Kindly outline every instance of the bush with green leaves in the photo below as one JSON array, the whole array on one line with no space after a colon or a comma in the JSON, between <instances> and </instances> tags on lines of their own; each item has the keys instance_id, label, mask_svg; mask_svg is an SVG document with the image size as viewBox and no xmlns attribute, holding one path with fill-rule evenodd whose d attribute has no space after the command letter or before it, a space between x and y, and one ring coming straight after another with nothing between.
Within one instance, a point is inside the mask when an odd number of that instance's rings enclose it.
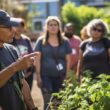
<instances>
[{"instance_id":1,"label":"bush with green leaves","mask_svg":"<svg viewBox=\"0 0 110 110\"><path fill-rule=\"evenodd\" d=\"M51 110L110 110L110 75L101 74L95 79L93 79L89 76L84 76L81 81L81 84L80 84L73 78L71 82L65 81L65 88L63 89L58 93L53 94L55 100L51 101ZM57 106L57 108L55 108L55 104L56 102L58 103ZM88 74L90 74L87 71L85 72ZM59 100L59 104L58 102Z\"/></svg>"},{"instance_id":2,"label":"bush with green leaves","mask_svg":"<svg viewBox=\"0 0 110 110\"><path fill-rule=\"evenodd\" d=\"M72 2L67 2L62 8L61 12L61 16L62 20L64 23L65 24L69 22L70 22L74 23L76 31L76 35L77 33L79 36L81 28L86 25L87 25L89 21L95 18L99 18L103 19L107 24L108 22L109 28L110 26L110 18L109 20L110 16L110 7L104 8L100 8L90 7L86 5L77 6Z\"/></svg>"}]
</instances>

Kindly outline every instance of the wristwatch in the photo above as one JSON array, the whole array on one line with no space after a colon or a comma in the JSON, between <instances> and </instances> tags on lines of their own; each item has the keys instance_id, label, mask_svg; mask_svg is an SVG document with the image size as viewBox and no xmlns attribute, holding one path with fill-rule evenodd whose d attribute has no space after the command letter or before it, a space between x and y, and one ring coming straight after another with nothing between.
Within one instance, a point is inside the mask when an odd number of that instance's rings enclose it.
<instances>
[{"instance_id":1,"label":"wristwatch","mask_svg":"<svg viewBox=\"0 0 110 110\"><path fill-rule=\"evenodd\" d=\"M38 108L36 107L31 110L38 110Z\"/></svg>"}]
</instances>

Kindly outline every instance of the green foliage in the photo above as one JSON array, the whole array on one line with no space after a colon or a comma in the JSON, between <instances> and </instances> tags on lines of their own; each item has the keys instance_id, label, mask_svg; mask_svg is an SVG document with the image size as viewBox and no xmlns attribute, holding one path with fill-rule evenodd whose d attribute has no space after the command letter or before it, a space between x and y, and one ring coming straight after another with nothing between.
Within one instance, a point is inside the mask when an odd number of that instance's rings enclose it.
<instances>
[{"instance_id":1,"label":"green foliage","mask_svg":"<svg viewBox=\"0 0 110 110\"><path fill-rule=\"evenodd\" d=\"M90 7L82 5L83 6L78 7L77 9L80 16L78 17L80 17L82 21L81 22L82 26L85 25L92 19L101 17L101 16L103 12L103 10L98 10L95 8L94 7ZM83 14L82 12L83 9Z\"/></svg>"},{"instance_id":2,"label":"green foliage","mask_svg":"<svg viewBox=\"0 0 110 110\"><path fill-rule=\"evenodd\" d=\"M64 5L64 7L62 9L62 15L64 18L63 17L64 22L69 22L70 21L78 18L78 15L74 16L73 15L77 13L77 11L75 7L75 5L70 2L67 3L69 4Z\"/></svg>"},{"instance_id":3,"label":"green foliage","mask_svg":"<svg viewBox=\"0 0 110 110\"><path fill-rule=\"evenodd\" d=\"M103 16L104 21L109 24L110 24L110 22L109 17L110 19L110 14L107 14ZM110 28L110 25L109 26Z\"/></svg>"},{"instance_id":4,"label":"green foliage","mask_svg":"<svg viewBox=\"0 0 110 110\"><path fill-rule=\"evenodd\" d=\"M91 20L95 18L100 18L104 19L104 21L108 23L110 26L110 22L109 17L110 19L110 13L107 12L109 12L109 8L105 10L103 9L97 9L94 7L90 7L83 5L82 5L78 7L77 8L73 2L69 2L65 4L62 8L61 14L63 22L66 24L67 22L71 22L75 24L76 32L77 34L81 34L80 33L81 28L85 25Z\"/></svg>"},{"instance_id":5,"label":"green foliage","mask_svg":"<svg viewBox=\"0 0 110 110\"><path fill-rule=\"evenodd\" d=\"M57 110L109 110L110 108L110 77L109 75L101 74L101 75L96 78L98 79L93 79L89 76L87 75L82 79L82 83L81 84L77 83L77 81L73 78L74 80L68 83L68 81L65 82L66 87L58 93L52 95L58 100L60 100L60 103L58 107L57 105ZM52 105L56 102L52 102L51 105L52 108L54 106ZM86 74L89 74L89 71L86 71ZM53 108L52 110L54 110Z\"/></svg>"},{"instance_id":6,"label":"green foliage","mask_svg":"<svg viewBox=\"0 0 110 110\"><path fill-rule=\"evenodd\" d=\"M70 2L67 3L67 4L62 7L62 11L61 14L63 22L66 23L70 22L75 24L75 26L77 29L81 27L80 26L81 20L79 16L78 11L74 4ZM76 24L77 24L77 25L76 26Z\"/></svg>"}]
</instances>

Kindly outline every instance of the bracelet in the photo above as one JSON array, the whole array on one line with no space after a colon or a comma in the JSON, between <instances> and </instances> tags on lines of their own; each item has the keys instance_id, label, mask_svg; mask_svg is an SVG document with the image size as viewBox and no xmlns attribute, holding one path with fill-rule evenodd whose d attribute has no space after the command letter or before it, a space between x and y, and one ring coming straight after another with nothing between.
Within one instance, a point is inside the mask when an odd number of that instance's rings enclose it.
<instances>
[{"instance_id":1,"label":"bracelet","mask_svg":"<svg viewBox=\"0 0 110 110\"><path fill-rule=\"evenodd\" d=\"M36 107L31 110L38 110L38 108Z\"/></svg>"}]
</instances>

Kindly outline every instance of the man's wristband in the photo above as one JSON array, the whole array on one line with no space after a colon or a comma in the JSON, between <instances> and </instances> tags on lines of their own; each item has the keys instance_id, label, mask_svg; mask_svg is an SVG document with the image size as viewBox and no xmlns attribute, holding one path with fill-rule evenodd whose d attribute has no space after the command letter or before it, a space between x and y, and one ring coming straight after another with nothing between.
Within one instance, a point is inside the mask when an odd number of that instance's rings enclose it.
<instances>
[{"instance_id":1,"label":"man's wristband","mask_svg":"<svg viewBox=\"0 0 110 110\"><path fill-rule=\"evenodd\" d=\"M38 108L36 107L31 110L38 110Z\"/></svg>"}]
</instances>

